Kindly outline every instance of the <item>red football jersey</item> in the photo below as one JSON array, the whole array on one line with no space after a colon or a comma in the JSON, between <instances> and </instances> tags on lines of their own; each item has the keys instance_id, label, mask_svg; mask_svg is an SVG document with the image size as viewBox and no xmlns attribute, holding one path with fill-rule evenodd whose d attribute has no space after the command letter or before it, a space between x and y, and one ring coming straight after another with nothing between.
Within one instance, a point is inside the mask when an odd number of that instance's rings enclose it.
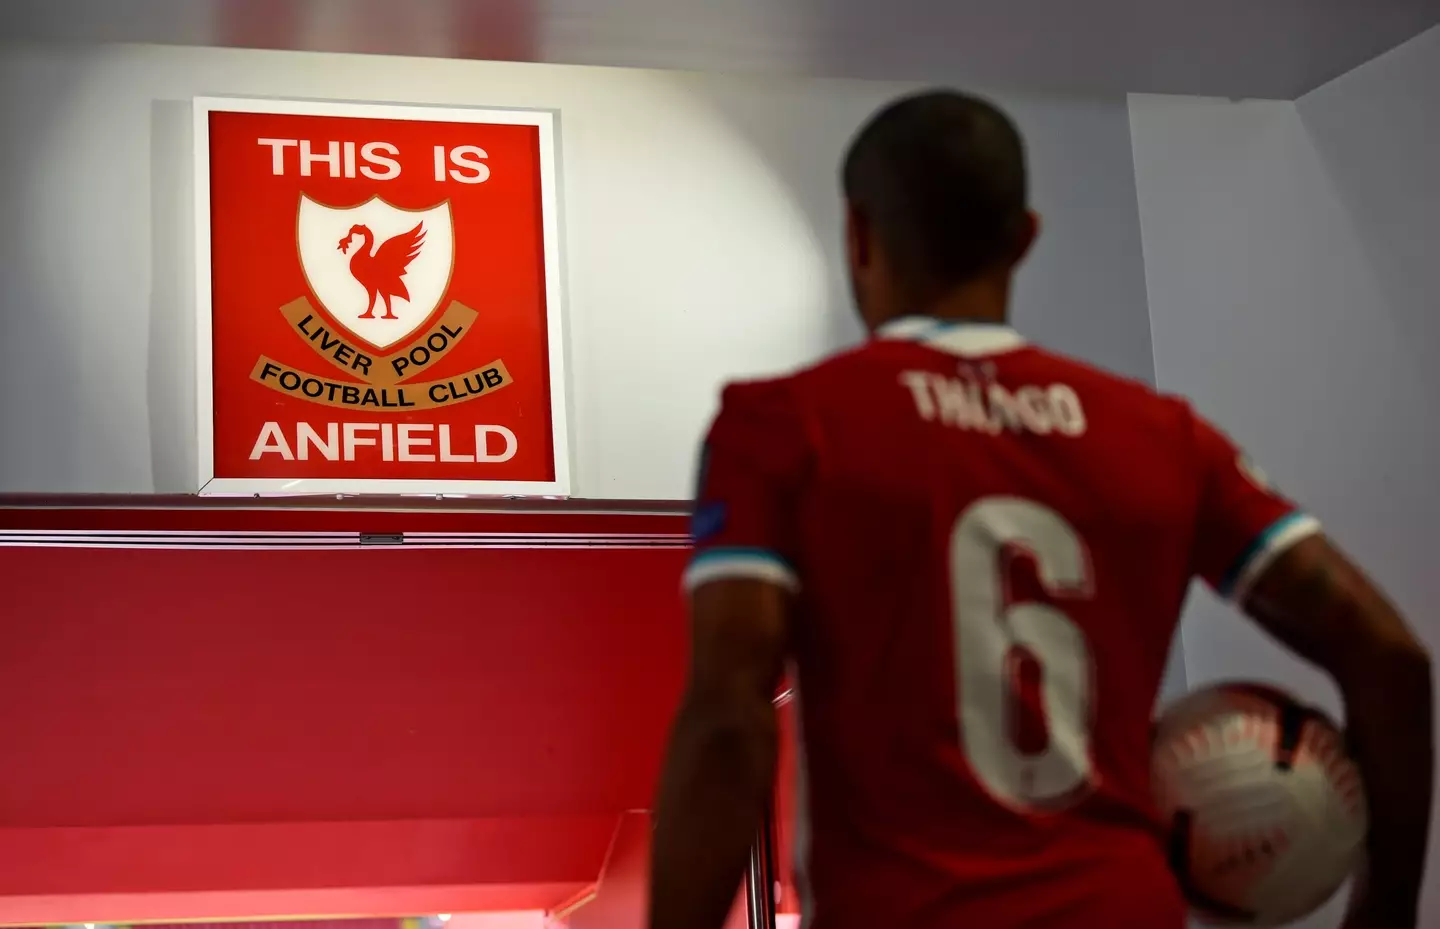
<instances>
[{"instance_id":1,"label":"red football jersey","mask_svg":"<svg viewBox=\"0 0 1440 929\"><path fill-rule=\"evenodd\" d=\"M1178 399L1027 344L1010 328L911 318L892 323L871 343L789 378L728 387L702 457L690 588L722 577L758 577L797 591L794 650L803 732L802 823L796 825L805 913L813 929L1055 926L1070 929L1180 929L1187 911L1170 871L1149 788L1150 725L1174 630L1192 576L1234 597L1284 548L1319 528L1272 489L1230 442Z\"/></svg>"}]
</instances>

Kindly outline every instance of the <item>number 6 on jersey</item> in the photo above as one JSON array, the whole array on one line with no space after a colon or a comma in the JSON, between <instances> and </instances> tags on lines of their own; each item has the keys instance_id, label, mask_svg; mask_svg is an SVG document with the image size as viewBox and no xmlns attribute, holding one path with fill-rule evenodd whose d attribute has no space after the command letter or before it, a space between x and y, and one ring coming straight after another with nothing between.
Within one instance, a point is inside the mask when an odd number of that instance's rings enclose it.
<instances>
[{"instance_id":1,"label":"number 6 on jersey","mask_svg":"<svg viewBox=\"0 0 1440 929\"><path fill-rule=\"evenodd\" d=\"M1090 786L1092 767L1090 748L1091 658L1084 632L1059 609L1039 603L1009 603L1003 551L1012 547L1032 554L1042 587L1053 597L1088 598L1093 594L1088 552L1077 532L1058 513L1035 502L1011 497L989 497L975 502L958 517L950 536L949 558L957 711L962 748L979 783L998 803L1026 812L1056 811L1078 802Z\"/></svg>"}]
</instances>

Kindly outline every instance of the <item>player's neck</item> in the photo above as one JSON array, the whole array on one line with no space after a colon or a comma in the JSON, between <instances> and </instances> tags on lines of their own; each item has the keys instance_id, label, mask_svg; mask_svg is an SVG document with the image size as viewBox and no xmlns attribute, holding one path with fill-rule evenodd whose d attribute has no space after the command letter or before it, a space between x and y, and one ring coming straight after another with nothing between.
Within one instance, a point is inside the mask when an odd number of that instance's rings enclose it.
<instances>
[{"instance_id":1,"label":"player's neck","mask_svg":"<svg viewBox=\"0 0 1440 929\"><path fill-rule=\"evenodd\" d=\"M992 277L984 277L970 281L949 290L934 300L928 302L916 314L947 321L1008 324L1009 294L1009 279L1007 275L1002 281Z\"/></svg>"}]
</instances>

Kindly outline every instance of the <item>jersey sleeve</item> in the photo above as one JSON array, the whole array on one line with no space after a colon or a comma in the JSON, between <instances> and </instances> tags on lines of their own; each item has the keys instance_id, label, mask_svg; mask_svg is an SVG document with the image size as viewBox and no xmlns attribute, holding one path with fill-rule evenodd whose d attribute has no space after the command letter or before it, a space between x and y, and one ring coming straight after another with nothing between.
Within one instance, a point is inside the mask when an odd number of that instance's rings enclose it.
<instances>
[{"instance_id":1,"label":"jersey sleeve","mask_svg":"<svg viewBox=\"0 0 1440 929\"><path fill-rule=\"evenodd\" d=\"M694 554L683 580L688 591L714 580L739 578L763 580L793 591L799 589L796 516L799 492L811 465L810 445L792 383L787 380L729 386L723 393L721 409L702 447L692 528Z\"/></svg>"},{"instance_id":2,"label":"jersey sleeve","mask_svg":"<svg viewBox=\"0 0 1440 929\"><path fill-rule=\"evenodd\" d=\"M1320 531L1320 523L1271 486L1265 476L1232 441L1212 425L1191 414L1201 474L1201 497L1194 546L1194 569L1217 593L1242 605L1252 585L1273 561L1295 543Z\"/></svg>"}]
</instances>

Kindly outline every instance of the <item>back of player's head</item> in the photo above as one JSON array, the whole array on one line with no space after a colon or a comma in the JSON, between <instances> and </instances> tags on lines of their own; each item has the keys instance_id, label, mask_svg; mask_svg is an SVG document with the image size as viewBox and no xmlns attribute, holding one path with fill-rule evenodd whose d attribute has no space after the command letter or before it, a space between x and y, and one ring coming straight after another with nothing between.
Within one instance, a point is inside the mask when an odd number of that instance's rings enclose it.
<instances>
[{"instance_id":1,"label":"back of player's head","mask_svg":"<svg viewBox=\"0 0 1440 929\"><path fill-rule=\"evenodd\" d=\"M1024 145L1015 124L997 107L981 99L953 91L932 91L901 99L880 111L858 132L845 159L842 176L844 192L852 210L863 219L885 254L898 283L918 298L933 296L997 267L1014 264L1024 252L1033 230L1029 219Z\"/></svg>"}]
</instances>

